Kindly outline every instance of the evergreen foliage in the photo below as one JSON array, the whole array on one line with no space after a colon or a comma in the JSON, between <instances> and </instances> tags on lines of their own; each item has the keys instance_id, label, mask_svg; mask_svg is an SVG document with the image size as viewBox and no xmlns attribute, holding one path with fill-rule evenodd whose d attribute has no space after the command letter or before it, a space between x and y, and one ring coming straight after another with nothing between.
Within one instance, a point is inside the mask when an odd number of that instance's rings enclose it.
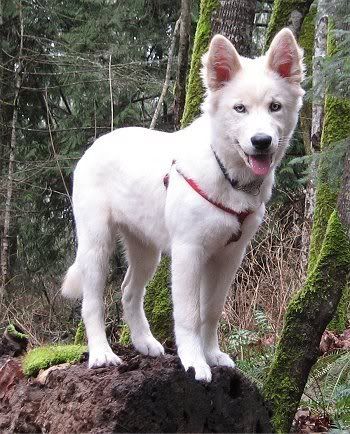
<instances>
[{"instance_id":1,"label":"evergreen foliage","mask_svg":"<svg viewBox=\"0 0 350 434\"><path fill-rule=\"evenodd\" d=\"M178 15L180 1L150 0L127 1L115 3L103 0L80 0L53 2L46 0L40 2L12 0L4 3L2 39L2 97L0 163L1 188L5 188L7 169L5 163L7 158L14 89L13 71L17 60L19 26L18 7L22 8L25 33L23 82L20 93L15 180L15 201L11 224L10 268L14 276L18 270L18 278L26 279L24 272L39 279L54 270L55 274L62 272L70 261L74 247L73 226L70 197L72 180L71 176L76 162L96 137L114 128L132 125L148 126L161 88L166 64L166 55L173 27ZM160 128L169 128L169 114L165 111L160 123ZM112 87L113 121L111 117L111 100L110 83Z\"/></svg>"}]
</instances>

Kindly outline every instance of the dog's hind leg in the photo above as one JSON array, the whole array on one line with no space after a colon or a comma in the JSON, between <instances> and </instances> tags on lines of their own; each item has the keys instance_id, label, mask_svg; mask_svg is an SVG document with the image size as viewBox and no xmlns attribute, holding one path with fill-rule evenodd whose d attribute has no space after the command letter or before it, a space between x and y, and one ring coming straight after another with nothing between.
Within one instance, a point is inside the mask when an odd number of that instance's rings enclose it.
<instances>
[{"instance_id":1,"label":"dog's hind leg","mask_svg":"<svg viewBox=\"0 0 350 434\"><path fill-rule=\"evenodd\" d=\"M79 243L76 261L77 266L80 271L80 277L83 293L82 314L87 334L89 351L89 368L111 365L116 365L122 362L120 358L114 354L108 343L105 330L103 296L109 258L114 245L114 238L112 233L112 229L106 221L100 221L88 222L84 221L84 227L78 225L78 237Z\"/></svg>"},{"instance_id":2,"label":"dog's hind leg","mask_svg":"<svg viewBox=\"0 0 350 434\"><path fill-rule=\"evenodd\" d=\"M122 286L122 299L124 314L124 318L130 329L132 342L135 348L142 354L153 356L158 356L164 354L164 350L162 346L153 336L144 312L143 303L145 291L145 286L153 275L160 260L160 252L153 246L144 243L128 231L123 231L123 236L129 267Z\"/></svg>"}]
</instances>

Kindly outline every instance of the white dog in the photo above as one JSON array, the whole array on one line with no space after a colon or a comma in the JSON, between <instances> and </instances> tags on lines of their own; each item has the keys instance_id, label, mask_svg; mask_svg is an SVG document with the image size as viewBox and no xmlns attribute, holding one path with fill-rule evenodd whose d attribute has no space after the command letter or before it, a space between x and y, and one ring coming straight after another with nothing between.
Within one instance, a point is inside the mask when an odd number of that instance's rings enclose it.
<instances>
[{"instance_id":1,"label":"white dog","mask_svg":"<svg viewBox=\"0 0 350 434\"><path fill-rule=\"evenodd\" d=\"M89 351L89 367L120 364L121 360L112 351L106 339L103 314L103 293L109 257L114 248L117 234L123 239L129 266L122 286L124 317L130 328L133 345L142 354L160 357L164 352L163 347L152 335L143 308L145 286L154 274L162 252L170 252L172 260L172 289L177 350L184 368L194 367L196 380L211 381L210 365L234 366L233 360L219 349L217 327L228 290L248 244L260 225L273 187L275 169L283 157L296 124L304 93L300 85L303 76L302 53L289 29L283 29L274 39L266 55L256 59L241 58L226 37L218 35L212 39L208 53L204 56L202 73L207 95L202 108L203 114L187 128L174 133L159 132L141 128L126 128L117 130L99 138L80 160L74 174L73 201L78 240L77 258L67 273L63 286L63 294L73 298L83 295L82 313L87 332Z\"/></svg>"}]
</instances>

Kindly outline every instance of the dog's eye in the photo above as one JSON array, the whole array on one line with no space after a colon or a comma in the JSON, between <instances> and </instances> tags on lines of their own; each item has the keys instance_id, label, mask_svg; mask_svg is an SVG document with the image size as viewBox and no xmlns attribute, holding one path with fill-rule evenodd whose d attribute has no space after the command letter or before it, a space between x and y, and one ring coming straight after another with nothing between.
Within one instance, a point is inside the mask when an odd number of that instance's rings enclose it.
<instances>
[{"instance_id":1,"label":"dog's eye","mask_svg":"<svg viewBox=\"0 0 350 434\"><path fill-rule=\"evenodd\" d=\"M234 105L234 110L238 112L239 113L245 113L246 111L246 109L244 105L242 104L238 104Z\"/></svg>"},{"instance_id":2,"label":"dog's eye","mask_svg":"<svg viewBox=\"0 0 350 434\"><path fill-rule=\"evenodd\" d=\"M280 110L282 106L281 105L280 103L276 102L272 102L269 107L271 112L276 112Z\"/></svg>"}]
</instances>

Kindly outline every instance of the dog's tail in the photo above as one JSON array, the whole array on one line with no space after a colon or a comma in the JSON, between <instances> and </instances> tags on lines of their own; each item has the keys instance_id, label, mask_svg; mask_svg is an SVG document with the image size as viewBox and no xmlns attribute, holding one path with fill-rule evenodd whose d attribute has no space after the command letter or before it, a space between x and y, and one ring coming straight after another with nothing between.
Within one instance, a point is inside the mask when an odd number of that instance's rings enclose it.
<instances>
[{"instance_id":1,"label":"dog's tail","mask_svg":"<svg viewBox=\"0 0 350 434\"><path fill-rule=\"evenodd\" d=\"M74 262L72 266L68 270L64 279L62 286L62 295L68 298L77 299L82 297L82 280L81 271L78 266L77 262Z\"/></svg>"}]
</instances>

